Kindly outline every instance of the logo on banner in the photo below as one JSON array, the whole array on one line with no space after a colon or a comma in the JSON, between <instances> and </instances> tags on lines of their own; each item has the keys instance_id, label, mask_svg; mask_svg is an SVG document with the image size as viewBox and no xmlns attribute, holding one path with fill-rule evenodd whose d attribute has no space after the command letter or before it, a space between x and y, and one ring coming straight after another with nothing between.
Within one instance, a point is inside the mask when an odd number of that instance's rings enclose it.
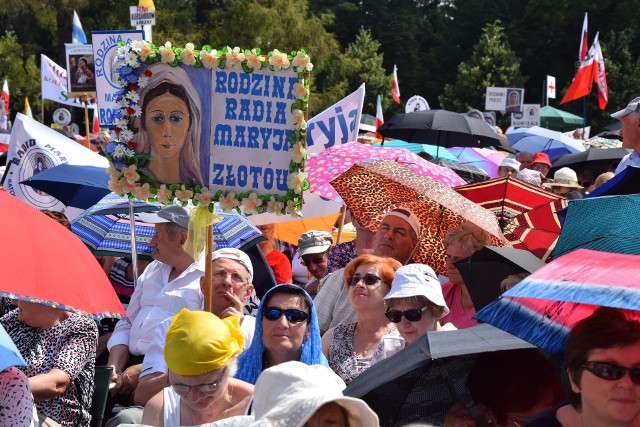
<instances>
[{"instance_id":1,"label":"logo on banner","mask_svg":"<svg viewBox=\"0 0 640 427\"><path fill-rule=\"evenodd\" d=\"M420 96L416 95L409 99L406 103L405 108L405 113L408 113L418 111L424 111L430 109L429 105L425 98Z\"/></svg>"}]
</instances>

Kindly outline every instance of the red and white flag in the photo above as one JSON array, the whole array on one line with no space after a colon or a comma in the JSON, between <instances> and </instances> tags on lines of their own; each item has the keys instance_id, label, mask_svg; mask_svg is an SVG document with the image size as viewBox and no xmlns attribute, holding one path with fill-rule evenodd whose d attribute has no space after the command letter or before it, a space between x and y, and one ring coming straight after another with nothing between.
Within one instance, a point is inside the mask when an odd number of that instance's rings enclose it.
<instances>
[{"instance_id":1,"label":"red and white flag","mask_svg":"<svg viewBox=\"0 0 640 427\"><path fill-rule=\"evenodd\" d=\"M93 118L92 129L92 133L98 133L101 131L98 116L98 112L96 108L94 111Z\"/></svg>"},{"instance_id":2,"label":"red and white flag","mask_svg":"<svg viewBox=\"0 0 640 427\"><path fill-rule=\"evenodd\" d=\"M598 34L596 34L594 41L576 74L569 88L560 103L563 104L586 96L591 92L592 84L597 81L598 64L596 60L596 46L598 43Z\"/></svg>"},{"instance_id":3,"label":"red and white flag","mask_svg":"<svg viewBox=\"0 0 640 427\"><path fill-rule=\"evenodd\" d=\"M604 110L608 102L608 87L606 79L606 74L604 60L602 52L600 46L599 42L596 38L595 59L597 63L597 69L594 83L595 82L598 86L598 93L599 109Z\"/></svg>"},{"instance_id":4,"label":"red and white flag","mask_svg":"<svg viewBox=\"0 0 640 427\"><path fill-rule=\"evenodd\" d=\"M383 113L380 94L377 96L376 115L376 138L379 139L383 139L382 135L377 132L378 129L383 125L384 121L383 117Z\"/></svg>"},{"instance_id":5,"label":"red and white flag","mask_svg":"<svg viewBox=\"0 0 640 427\"><path fill-rule=\"evenodd\" d=\"M9 115L9 106L10 96L8 84L7 80L5 78L1 94L1 98L4 102L5 115Z\"/></svg>"},{"instance_id":6,"label":"red and white flag","mask_svg":"<svg viewBox=\"0 0 640 427\"><path fill-rule=\"evenodd\" d=\"M398 66L394 65L393 76L391 92L392 91L393 100L397 103L400 104L400 92L397 75L397 67Z\"/></svg>"},{"instance_id":7,"label":"red and white flag","mask_svg":"<svg viewBox=\"0 0 640 427\"><path fill-rule=\"evenodd\" d=\"M588 51L588 29L587 31L588 23L588 15L585 11L585 14L582 31L580 43L579 54L579 62L582 63L587 55Z\"/></svg>"}]
</instances>

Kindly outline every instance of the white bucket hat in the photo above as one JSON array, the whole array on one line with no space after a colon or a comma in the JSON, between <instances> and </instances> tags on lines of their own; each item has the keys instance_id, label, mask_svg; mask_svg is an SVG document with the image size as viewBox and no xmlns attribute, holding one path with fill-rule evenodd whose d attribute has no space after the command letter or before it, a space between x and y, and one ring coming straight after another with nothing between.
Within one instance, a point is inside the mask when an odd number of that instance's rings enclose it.
<instances>
[{"instance_id":1,"label":"white bucket hat","mask_svg":"<svg viewBox=\"0 0 640 427\"><path fill-rule=\"evenodd\" d=\"M392 283L391 289L383 299L388 300L394 298L404 298L418 296L422 296L426 298L435 305L443 308L443 312L442 316L446 316L450 311L443 296L442 287L437 278L436 274L432 268L423 264L410 264L401 267L395 273Z\"/></svg>"},{"instance_id":2,"label":"white bucket hat","mask_svg":"<svg viewBox=\"0 0 640 427\"><path fill-rule=\"evenodd\" d=\"M554 173L553 182L545 183L543 185L544 188L557 187L566 187L571 188L582 189L583 187L579 185L579 182L575 171L567 167L563 167Z\"/></svg>"},{"instance_id":3,"label":"white bucket hat","mask_svg":"<svg viewBox=\"0 0 640 427\"><path fill-rule=\"evenodd\" d=\"M350 427L379 427L379 419L373 410L361 399L343 396L342 391L345 387L344 382L330 369L321 365L309 365L296 361L282 363L267 369L261 373L255 385L252 407L253 417L241 416L234 417L207 425L213 427L236 427L240 426L255 427L302 427L315 413L324 404L332 402L341 406L346 411Z\"/></svg>"},{"instance_id":4,"label":"white bucket hat","mask_svg":"<svg viewBox=\"0 0 640 427\"><path fill-rule=\"evenodd\" d=\"M629 114L633 112L640 112L640 97L636 97L631 101L629 103L625 108L612 114L611 113L611 117L618 119L620 119L628 114Z\"/></svg>"}]
</instances>

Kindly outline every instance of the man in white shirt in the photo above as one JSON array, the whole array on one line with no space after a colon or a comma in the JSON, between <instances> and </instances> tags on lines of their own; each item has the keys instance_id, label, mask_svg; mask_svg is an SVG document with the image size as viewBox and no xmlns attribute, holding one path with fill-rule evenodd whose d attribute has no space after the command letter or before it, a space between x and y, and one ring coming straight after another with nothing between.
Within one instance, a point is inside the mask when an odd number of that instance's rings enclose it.
<instances>
[{"instance_id":1,"label":"man in white shirt","mask_svg":"<svg viewBox=\"0 0 640 427\"><path fill-rule=\"evenodd\" d=\"M628 166L633 166L640 167L640 97L635 97L624 109L612 114L612 117L621 121L621 134L623 138L622 148L633 149L634 151L624 157L619 164L615 172L616 175L624 170Z\"/></svg>"},{"instance_id":2,"label":"man in white shirt","mask_svg":"<svg viewBox=\"0 0 640 427\"><path fill-rule=\"evenodd\" d=\"M138 384L142 358L149 348L155 330L165 319L173 317L183 308L194 310L200 309L204 303L200 285L200 279L204 273L204 267L183 248L187 240L187 232L189 221L189 213L182 207L175 205L162 208L159 212L151 214L139 214L142 221L155 224L155 234L149 244L155 248L151 256L155 259L145 270L139 278L138 283L127 308L128 319L119 320L107 345L109 352L108 366L112 366L115 384L111 392L112 396L121 395L128 396L134 391Z\"/></svg>"},{"instance_id":3,"label":"man in white shirt","mask_svg":"<svg viewBox=\"0 0 640 427\"><path fill-rule=\"evenodd\" d=\"M373 251L374 255L393 258L404 264L408 264L420 240L420 222L416 215L408 209L402 208L397 208L389 211L382 220L373 240ZM348 287L344 285L344 268L331 273L322 280L318 293L313 301L317 312L319 327L322 334L338 324L356 322L358 317L349 302Z\"/></svg>"},{"instance_id":4,"label":"man in white shirt","mask_svg":"<svg viewBox=\"0 0 640 427\"><path fill-rule=\"evenodd\" d=\"M252 282L253 278L253 269L251 261L247 254L235 248L225 248L214 251L212 255L212 297L212 312L219 317L238 316L241 320L241 328L245 337L245 349L251 344L255 327L256 317L244 315L244 303L248 300L254 289ZM143 361L139 384L134 395L134 401L136 405L144 406L149 399L168 386L167 373L167 368L164 357L164 346L166 338L166 332L170 326L172 318L166 320L157 328L150 346ZM202 288L204 284L204 276L199 280Z\"/></svg>"}]
</instances>

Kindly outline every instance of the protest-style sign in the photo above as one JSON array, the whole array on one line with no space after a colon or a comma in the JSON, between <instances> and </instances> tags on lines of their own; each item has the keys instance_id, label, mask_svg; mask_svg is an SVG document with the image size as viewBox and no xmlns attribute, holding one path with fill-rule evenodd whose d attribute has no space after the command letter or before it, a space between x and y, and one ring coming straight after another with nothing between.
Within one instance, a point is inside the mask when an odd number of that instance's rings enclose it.
<instances>
[{"instance_id":1,"label":"protest-style sign","mask_svg":"<svg viewBox=\"0 0 640 427\"><path fill-rule=\"evenodd\" d=\"M306 151L309 156L313 155L332 147L356 140L358 136L358 131L365 94L365 84L363 83L358 89L333 105L315 116L308 121L306 144Z\"/></svg>"},{"instance_id":2,"label":"protest-style sign","mask_svg":"<svg viewBox=\"0 0 640 427\"><path fill-rule=\"evenodd\" d=\"M106 127L112 125L115 117L115 113L119 108L116 99L121 87L117 80L117 76L113 68L116 49L118 48L118 43L128 43L134 40L143 40L143 32L138 30L130 30L128 31L96 31L92 32L93 52L95 63L95 75L97 95L98 117L100 126ZM133 9L138 6L132 6Z\"/></svg>"},{"instance_id":3,"label":"protest-style sign","mask_svg":"<svg viewBox=\"0 0 640 427\"><path fill-rule=\"evenodd\" d=\"M95 67L93 53L92 44L65 44L66 68L67 68L68 96L73 97L94 93L96 90Z\"/></svg>"},{"instance_id":4,"label":"protest-style sign","mask_svg":"<svg viewBox=\"0 0 640 427\"><path fill-rule=\"evenodd\" d=\"M540 126L540 104L523 104L523 112L515 112L511 114L511 125L515 128L521 127L525 127Z\"/></svg>"},{"instance_id":5,"label":"protest-style sign","mask_svg":"<svg viewBox=\"0 0 640 427\"><path fill-rule=\"evenodd\" d=\"M130 6L130 22L132 27L147 25L155 25L155 11L156 10L141 6Z\"/></svg>"},{"instance_id":6,"label":"protest-style sign","mask_svg":"<svg viewBox=\"0 0 640 427\"><path fill-rule=\"evenodd\" d=\"M174 47L170 42L158 47L145 41L132 41L126 44L121 43L116 51L116 70L122 88L118 99L119 109L114 123L117 140L107 145L106 152L110 162L110 188L119 195L130 194L139 199L171 204L175 200L207 206L212 213L216 200L224 210L237 209L248 215L265 212L298 215L302 206L302 193L309 185L303 170L305 158L306 112L309 96L309 75L313 66L304 50L287 54L276 49L264 55L259 49L224 48L217 50L205 45L199 51L190 42L184 47Z\"/></svg>"},{"instance_id":7,"label":"protest-style sign","mask_svg":"<svg viewBox=\"0 0 640 427\"><path fill-rule=\"evenodd\" d=\"M486 87L485 110L490 111L515 112L521 112L524 98L524 89L519 88Z\"/></svg>"},{"instance_id":8,"label":"protest-style sign","mask_svg":"<svg viewBox=\"0 0 640 427\"><path fill-rule=\"evenodd\" d=\"M7 169L4 181L3 188L15 196L29 203L39 209L47 209L65 212L65 206L56 199L21 182L44 170L49 169L63 163L78 165L92 165L106 168L109 164L105 158L37 121L18 112L12 129L7 157Z\"/></svg>"},{"instance_id":9,"label":"protest-style sign","mask_svg":"<svg viewBox=\"0 0 640 427\"><path fill-rule=\"evenodd\" d=\"M429 110L430 108L428 103L424 97L417 95L415 95L407 100L405 107L405 113L408 113L418 111L422 111Z\"/></svg>"}]
</instances>

